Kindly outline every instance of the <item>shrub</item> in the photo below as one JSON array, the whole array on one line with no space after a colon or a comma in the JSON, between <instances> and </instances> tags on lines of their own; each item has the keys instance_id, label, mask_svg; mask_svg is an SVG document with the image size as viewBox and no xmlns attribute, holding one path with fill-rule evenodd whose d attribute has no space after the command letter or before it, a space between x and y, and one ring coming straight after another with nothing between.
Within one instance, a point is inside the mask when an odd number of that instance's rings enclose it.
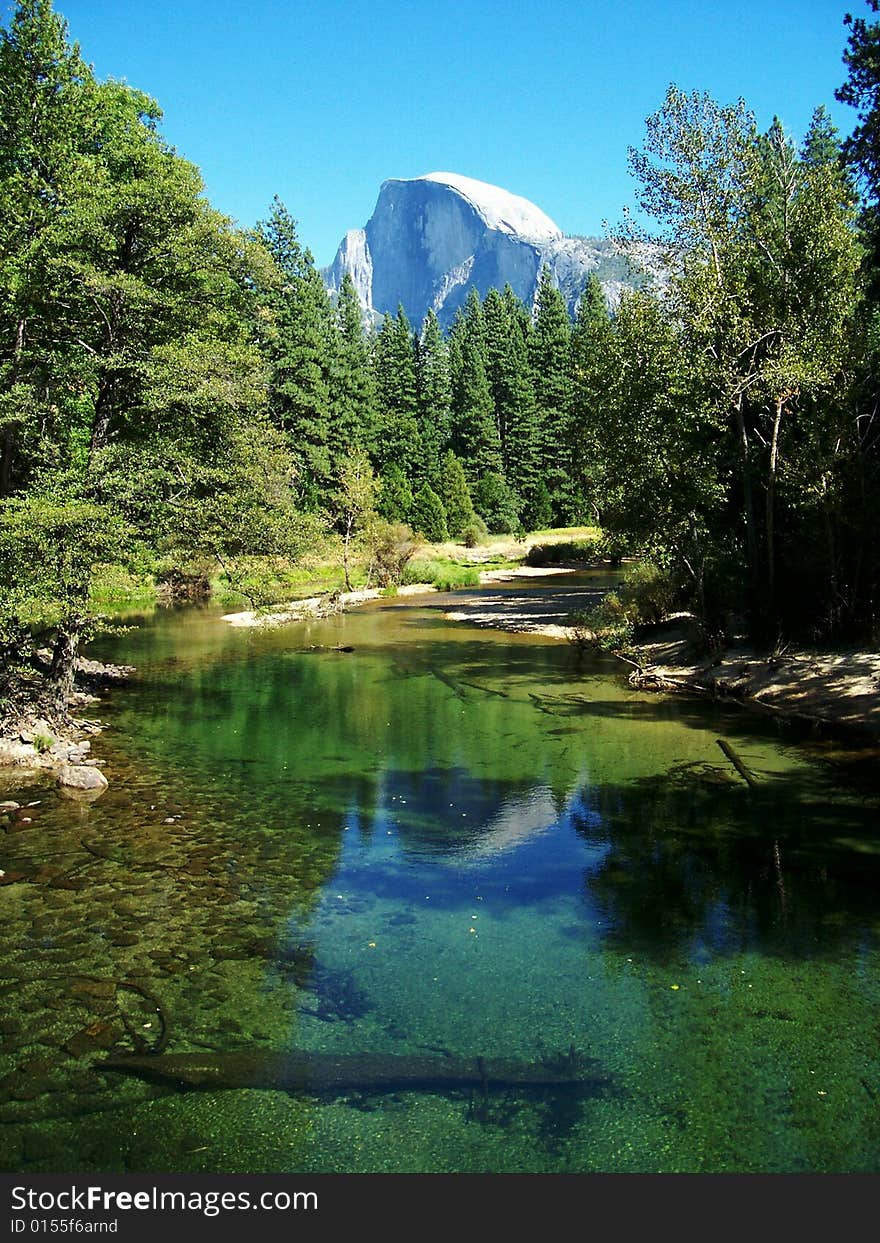
<instances>
[{"instance_id":1,"label":"shrub","mask_svg":"<svg viewBox=\"0 0 880 1243\"><path fill-rule=\"evenodd\" d=\"M471 519L461 532L460 538L462 543L469 548L485 545L488 539L488 530L485 523L478 515L474 514Z\"/></svg>"},{"instance_id":2,"label":"shrub","mask_svg":"<svg viewBox=\"0 0 880 1243\"><path fill-rule=\"evenodd\" d=\"M94 567L94 574L89 591L89 600L92 605L99 608L125 607L131 605L152 605L156 603L157 591L154 581L149 574L133 572L124 566L103 564Z\"/></svg>"},{"instance_id":3,"label":"shrub","mask_svg":"<svg viewBox=\"0 0 880 1243\"><path fill-rule=\"evenodd\" d=\"M598 549L599 539L583 539L583 540L534 545L529 549L525 559L525 564L536 567L558 565L562 562L576 562L586 564L594 563L599 557Z\"/></svg>"},{"instance_id":4,"label":"shrub","mask_svg":"<svg viewBox=\"0 0 880 1243\"><path fill-rule=\"evenodd\" d=\"M612 533L605 533L599 540L596 546L596 556L610 561L613 568L620 566L624 557L632 551L629 543L623 536Z\"/></svg>"},{"instance_id":5,"label":"shrub","mask_svg":"<svg viewBox=\"0 0 880 1243\"><path fill-rule=\"evenodd\" d=\"M405 524L378 520L373 524L370 535L371 566L381 588L400 583L405 567L412 557L415 550L415 544L412 530Z\"/></svg>"},{"instance_id":6,"label":"shrub","mask_svg":"<svg viewBox=\"0 0 880 1243\"><path fill-rule=\"evenodd\" d=\"M479 585L480 573L477 567L446 560L431 559L429 560L413 560L407 566L402 580L404 584L427 583L434 585L437 590L446 591Z\"/></svg>"},{"instance_id":7,"label":"shrub","mask_svg":"<svg viewBox=\"0 0 880 1243\"><path fill-rule=\"evenodd\" d=\"M634 625L617 593L609 592L600 603L590 610L574 612L569 615L569 625L572 629L572 641L582 648L619 653L631 650L634 634Z\"/></svg>"},{"instance_id":8,"label":"shrub","mask_svg":"<svg viewBox=\"0 0 880 1243\"><path fill-rule=\"evenodd\" d=\"M674 608L678 593L674 582L668 572L649 560L634 564L627 569L619 590L620 601L635 623L657 624Z\"/></svg>"}]
</instances>

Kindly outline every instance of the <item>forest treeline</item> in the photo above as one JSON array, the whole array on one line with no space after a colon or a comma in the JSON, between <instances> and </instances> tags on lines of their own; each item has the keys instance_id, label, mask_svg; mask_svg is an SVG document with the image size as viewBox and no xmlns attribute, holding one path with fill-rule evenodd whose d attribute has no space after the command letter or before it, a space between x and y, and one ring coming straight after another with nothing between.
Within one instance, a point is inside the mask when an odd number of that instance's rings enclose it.
<instances>
[{"instance_id":1,"label":"forest treeline","mask_svg":"<svg viewBox=\"0 0 880 1243\"><path fill-rule=\"evenodd\" d=\"M543 271L535 307L525 307L509 288L470 295L447 337L431 313L422 325L410 325L402 310L367 328L350 278L332 301L288 210L277 199L254 229L239 228L208 204L199 171L164 142L156 101L116 81L98 82L49 0L21 0L0 36L0 663L4 676L48 644L58 704L67 696L77 644L97 623L92 583L98 566L173 578L201 560L234 572L243 558L297 559L335 530L346 553L364 536L393 542L404 524L431 541L589 521L658 566L680 604L696 611L708 635L740 630L766 642L789 636L836 641L874 637L880 569L877 400L880 392L880 227L878 223L878 22L851 18L842 98L859 109L858 128L842 143L821 107L798 146L776 121L762 133L743 102L730 107L671 87L631 162L648 231L624 227L619 242L654 278L609 309L597 280L588 282L573 323L549 270Z\"/></svg>"}]
</instances>

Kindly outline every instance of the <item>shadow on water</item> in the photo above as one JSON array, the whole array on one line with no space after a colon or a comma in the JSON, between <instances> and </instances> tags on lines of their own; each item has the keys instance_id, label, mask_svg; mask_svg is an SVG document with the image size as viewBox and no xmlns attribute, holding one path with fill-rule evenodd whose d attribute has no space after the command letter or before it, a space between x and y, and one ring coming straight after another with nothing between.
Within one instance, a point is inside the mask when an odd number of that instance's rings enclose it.
<instances>
[{"instance_id":1,"label":"shadow on water","mask_svg":"<svg viewBox=\"0 0 880 1243\"><path fill-rule=\"evenodd\" d=\"M597 816L609 850L584 879L590 902L599 904L608 940L623 951L668 960L752 951L802 959L832 957L868 937L876 944L880 921L876 897L880 883L880 837L875 824L867 824L862 806L837 802L822 775L791 780L779 776L758 791L705 785L676 775L642 779L630 787L595 787L584 800L593 814L577 829L589 840L595 840Z\"/></svg>"}]
</instances>

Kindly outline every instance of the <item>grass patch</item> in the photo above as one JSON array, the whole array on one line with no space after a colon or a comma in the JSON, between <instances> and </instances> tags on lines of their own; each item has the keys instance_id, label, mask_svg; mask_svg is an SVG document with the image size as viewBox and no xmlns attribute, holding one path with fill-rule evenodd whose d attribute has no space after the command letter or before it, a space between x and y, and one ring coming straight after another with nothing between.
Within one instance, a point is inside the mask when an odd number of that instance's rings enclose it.
<instances>
[{"instance_id":1,"label":"grass patch","mask_svg":"<svg viewBox=\"0 0 880 1243\"><path fill-rule=\"evenodd\" d=\"M405 586L417 583L430 583L439 591L447 591L467 587L477 586L480 581L480 567L437 558L438 559L414 559L407 566L404 572L402 581Z\"/></svg>"},{"instance_id":2,"label":"grass patch","mask_svg":"<svg viewBox=\"0 0 880 1243\"><path fill-rule=\"evenodd\" d=\"M551 542L546 544L538 543L529 548L525 558L525 564L532 567L544 567L573 562L580 564L592 564L600 559L599 541L591 539Z\"/></svg>"},{"instance_id":3,"label":"grass patch","mask_svg":"<svg viewBox=\"0 0 880 1243\"><path fill-rule=\"evenodd\" d=\"M95 568L89 595L89 603L95 609L110 612L135 606L155 606L157 602L157 589L154 577L148 574L135 574L120 566L114 565L100 565Z\"/></svg>"},{"instance_id":4,"label":"grass patch","mask_svg":"<svg viewBox=\"0 0 880 1243\"><path fill-rule=\"evenodd\" d=\"M343 573L338 565L317 564L292 566L288 563L267 558L253 558L239 561L232 576L222 573L211 579L211 599L224 606L253 605L260 607L302 599L343 588ZM365 575L352 572L352 586L362 585Z\"/></svg>"}]
</instances>

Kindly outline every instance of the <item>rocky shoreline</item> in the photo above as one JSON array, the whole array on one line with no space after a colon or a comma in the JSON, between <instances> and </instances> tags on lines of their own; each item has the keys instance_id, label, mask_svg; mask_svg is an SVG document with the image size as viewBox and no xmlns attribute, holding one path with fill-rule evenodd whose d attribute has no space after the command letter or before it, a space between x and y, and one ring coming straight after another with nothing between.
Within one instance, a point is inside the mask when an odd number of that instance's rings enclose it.
<instances>
[{"instance_id":1,"label":"rocky shoreline","mask_svg":"<svg viewBox=\"0 0 880 1243\"><path fill-rule=\"evenodd\" d=\"M103 731L101 722L95 719L75 716L70 712L60 715L43 706L37 693L30 701L36 706L18 711L12 710L0 723L0 767L16 770L23 778L40 773L53 776L65 794L85 800L97 799L109 785L102 769L105 761L91 754L92 740ZM134 671L132 667L111 665L79 657L76 664L77 689L70 707L73 713L97 701L95 690L126 681ZM13 814L22 810L13 799L0 803L0 814Z\"/></svg>"}]
</instances>

